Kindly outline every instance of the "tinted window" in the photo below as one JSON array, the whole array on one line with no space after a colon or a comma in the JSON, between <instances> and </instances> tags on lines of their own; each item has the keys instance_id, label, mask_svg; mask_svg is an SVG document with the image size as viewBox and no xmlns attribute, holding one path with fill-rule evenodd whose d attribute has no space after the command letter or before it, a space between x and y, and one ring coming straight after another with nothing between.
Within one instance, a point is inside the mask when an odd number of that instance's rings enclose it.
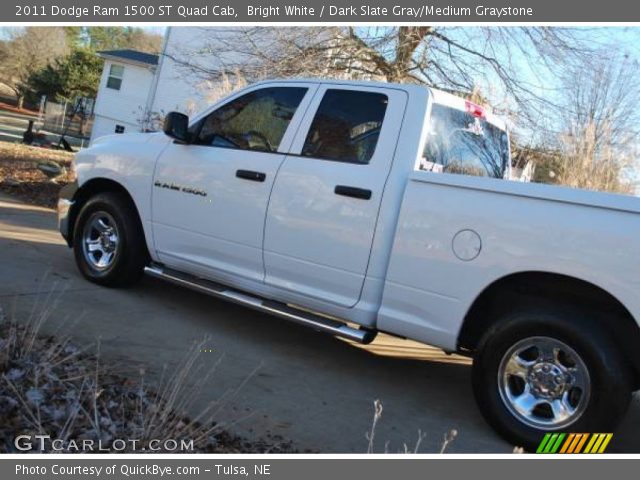
<instances>
[{"instance_id":1,"label":"tinted window","mask_svg":"<svg viewBox=\"0 0 640 480\"><path fill-rule=\"evenodd\" d=\"M254 91L244 95L222 106L191 127L191 132L195 137L194 143L202 145L260 151L273 152L277 151L281 141L295 112L306 92L307 88L275 87Z\"/></svg>"},{"instance_id":2,"label":"tinted window","mask_svg":"<svg viewBox=\"0 0 640 480\"><path fill-rule=\"evenodd\" d=\"M322 100L314 118L304 144L302 155L317 158L364 164L369 162L374 153L387 106L388 100L386 95L377 93L347 90L327 90Z\"/></svg>"},{"instance_id":3,"label":"tinted window","mask_svg":"<svg viewBox=\"0 0 640 480\"><path fill-rule=\"evenodd\" d=\"M470 113L441 105L433 104L429 131L423 155L423 163L421 168L469 175L502 178L509 162L509 152L507 134L484 119L475 116ZM434 168L437 164L440 168Z\"/></svg>"}]
</instances>

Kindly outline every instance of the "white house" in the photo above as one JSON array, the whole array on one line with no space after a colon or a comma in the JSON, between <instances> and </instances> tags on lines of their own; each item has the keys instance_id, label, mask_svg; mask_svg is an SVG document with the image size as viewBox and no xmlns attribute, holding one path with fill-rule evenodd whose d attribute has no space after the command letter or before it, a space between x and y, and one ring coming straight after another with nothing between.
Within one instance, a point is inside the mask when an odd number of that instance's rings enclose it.
<instances>
[{"instance_id":1,"label":"white house","mask_svg":"<svg viewBox=\"0 0 640 480\"><path fill-rule=\"evenodd\" d=\"M203 85L202 79L193 70L183 66L184 61L190 61L192 57L197 57L200 67L208 69L215 69L217 61L214 56L201 55L203 50L210 47L210 38L204 34L201 27L167 27L165 34L163 49L159 56L131 50L119 50L100 52L99 54L105 61L95 107L95 121L90 140L109 134L139 131L150 128L157 128L154 119L174 110L192 114L206 107L210 102L207 85Z\"/></svg>"},{"instance_id":2,"label":"white house","mask_svg":"<svg viewBox=\"0 0 640 480\"><path fill-rule=\"evenodd\" d=\"M95 117L90 140L109 134L140 131L158 65L159 56L131 50L100 51L99 56L105 60L94 111Z\"/></svg>"}]
</instances>

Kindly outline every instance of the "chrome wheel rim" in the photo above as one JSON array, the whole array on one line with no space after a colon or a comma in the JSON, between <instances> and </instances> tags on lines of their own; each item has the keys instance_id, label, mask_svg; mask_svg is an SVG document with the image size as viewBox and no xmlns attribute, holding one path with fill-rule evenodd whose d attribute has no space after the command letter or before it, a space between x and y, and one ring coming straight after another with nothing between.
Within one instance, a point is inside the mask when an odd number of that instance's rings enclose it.
<instances>
[{"instance_id":1,"label":"chrome wheel rim","mask_svg":"<svg viewBox=\"0 0 640 480\"><path fill-rule=\"evenodd\" d=\"M104 270L109 268L114 262L118 252L119 240L119 234L116 223L113 217L107 212L100 211L92 214L85 225L82 238L84 258L91 267L97 270Z\"/></svg>"},{"instance_id":2,"label":"chrome wheel rim","mask_svg":"<svg viewBox=\"0 0 640 480\"><path fill-rule=\"evenodd\" d=\"M517 419L531 427L548 430L555 430L567 427L579 419L586 409L591 391L591 383L587 367L577 352L560 340L548 337L530 337L520 341L507 351L501 361L498 373L498 382L500 395L506 407Z\"/></svg>"}]
</instances>

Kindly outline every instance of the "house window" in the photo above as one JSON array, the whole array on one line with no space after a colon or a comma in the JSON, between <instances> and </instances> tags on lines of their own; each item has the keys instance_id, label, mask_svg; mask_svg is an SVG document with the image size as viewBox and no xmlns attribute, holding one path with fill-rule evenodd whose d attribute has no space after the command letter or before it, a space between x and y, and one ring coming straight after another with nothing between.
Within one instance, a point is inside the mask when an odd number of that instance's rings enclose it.
<instances>
[{"instance_id":1,"label":"house window","mask_svg":"<svg viewBox=\"0 0 640 480\"><path fill-rule=\"evenodd\" d=\"M120 90L124 71L124 66L120 65L112 64L110 68L106 86L111 89Z\"/></svg>"},{"instance_id":2,"label":"house window","mask_svg":"<svg viewBox=\"0 0 640 480\"><path fill-rule=\"evenodd\" d=\"M125 129L125 127L121 125L116 125L115 128L115 132L116 134L120 134L124 133Z\"/></svg>"}]
</instances>

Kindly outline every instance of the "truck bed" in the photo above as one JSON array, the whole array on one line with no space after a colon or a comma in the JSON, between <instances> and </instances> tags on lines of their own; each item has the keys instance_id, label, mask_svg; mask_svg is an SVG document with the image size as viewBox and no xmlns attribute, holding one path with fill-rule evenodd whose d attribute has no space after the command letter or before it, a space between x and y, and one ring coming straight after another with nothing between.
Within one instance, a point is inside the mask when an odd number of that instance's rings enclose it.
<instances>
[{"instance_id":1,"label":"truck bed","mask_svg":"<svg viewBox=\"0 0 640 480\"><path fill-rule=\"evenodd\" d=\"M640 308L637 292L640 288L640 275L637 267L640 256L640 198L536 184L528 184L494 179L418 171L410 173L403 199L386 279L377 327L453 350L464 318L476 298L493 282L517 273L541 271L571 276L596 285L611 293L632 313Z\"/></svg>"}]
</instances>

